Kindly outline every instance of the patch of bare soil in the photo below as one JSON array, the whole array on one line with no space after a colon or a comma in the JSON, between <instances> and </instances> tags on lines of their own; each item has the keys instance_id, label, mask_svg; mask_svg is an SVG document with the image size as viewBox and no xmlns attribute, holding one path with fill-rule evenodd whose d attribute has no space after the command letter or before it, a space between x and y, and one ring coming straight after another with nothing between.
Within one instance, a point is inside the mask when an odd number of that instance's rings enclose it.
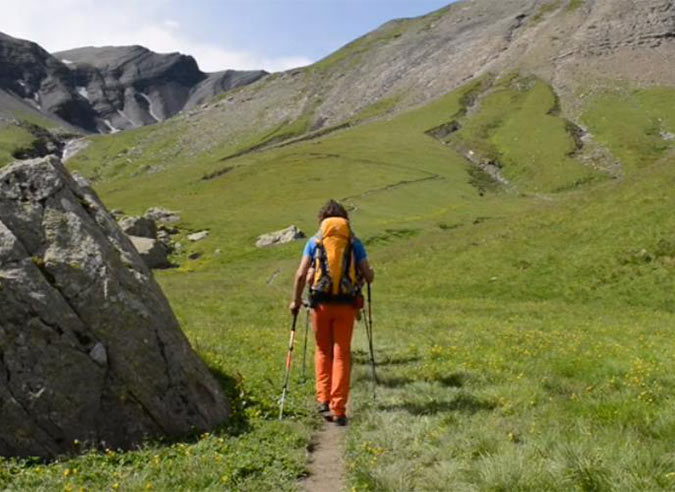
<instances>
[{"instance_id":1,"label":"patch of bare soil","mask_svg":"<svg viewBox=\"0 0 675 492\"><path fill-rule=\"evenodd\" d=\"M313 439L311 450L310 473L300 484L300 489L311 492L336 492L345 490L346 486L345 471L343 452L344 439L346 434L346 428L338 426L331 422L324 422L323 426Z\"/></svg>"}]
</instances>

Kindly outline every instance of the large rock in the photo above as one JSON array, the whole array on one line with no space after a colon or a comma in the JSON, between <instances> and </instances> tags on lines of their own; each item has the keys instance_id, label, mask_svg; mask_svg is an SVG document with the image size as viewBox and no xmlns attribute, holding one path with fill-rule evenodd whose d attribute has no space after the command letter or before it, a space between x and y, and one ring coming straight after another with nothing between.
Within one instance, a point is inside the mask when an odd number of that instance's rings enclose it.
<instances>
[{"instance_id":1,"label":"large rock","mask_svg":"<svg viewBox=\"0 0 675 492\"><path fill-rule=\"evenodd\" d=\"M167 268L171 265L168 259L168 255L169 251L166 245L162 242L158 240L146 237L130 236L129 237L132 243L147 266L152 269L157 268Z\"/></svg>"},{"instance_id":2,"label":"large rock","mask_svg":"<svg viewBox=\"0 0 675 492\"><path fill-rule=\"evenodd\" d=\"M285 229L261 235L257 238L256 247L264 247L276 244L282 244L306 237L304 233L295 226L292 225Z\"/></svg>"},{"instance_id":3,"label":"large rock","mask_svg":"<svg viewBox=\"0 0 675 492\"><path fill-rule=\"evenodd\" d=\"M157 238L157 226L154 220L146 217L129 216L122 218L119 222L120 227L127 235L132 236L155 239Z\"/></svg>"},{"instance_id":4,"label":"large rock","mask_svg":"<svg viewBox=\"0 0 675 492\"><path fill-rule=\"evenodd\" d=\"M192 350L158 285L130 242L90 188L70 176L57 158L52 157L18 163L0 171L0 423L0 455L50 457L75 450L74 440L111 448L132 446L147 436L179 436L196 430L208 430L228 417L229 407L216 380Z\"/></svg>"}]
</instances>

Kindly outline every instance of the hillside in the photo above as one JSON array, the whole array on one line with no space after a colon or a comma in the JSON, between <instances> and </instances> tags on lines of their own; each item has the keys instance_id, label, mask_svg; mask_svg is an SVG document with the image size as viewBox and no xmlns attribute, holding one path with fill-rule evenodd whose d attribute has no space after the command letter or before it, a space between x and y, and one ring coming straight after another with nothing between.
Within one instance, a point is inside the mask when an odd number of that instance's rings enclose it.
<instances>
[{"instance_id":1,"label":"hillside","mask_svg":"<svg viewBox=\"0 0 675 492\"><path fill-rule=\"evenodd\" d=\"M490 74L521 72L539 77L552 87L557 97L556 109L578 124L583 104L598 93L619 87L674 86L675 82L672 69L674 37L673 4L667 0L564 1L560 0L477 0L469 2L459 2L423 17L392 21L351 43L312 66L272 75L209 104L206 108L188 112L150 135L142 131L127 135L127 147L133 147L151 163L131 160L134 167L145 164L152 169L203 154L213 160L264 146L268 146L316 131L324 132L377 117L390 115L437 98L475 78ZM161 140L162 152L145 152ZM120 167L113 154L107 159L111 166Z\"/></svg>"},{"instance_id":2,"label":"hillside","mask_svg":"<svg viewBox=\"0 0 675 492\"><path fill-rule=\"evenodd\" d=\"M312 66L266 77L157 125L91 138L91 145L67 163L91 179L106 205L136 215L153 205L181 211L174 269L154 272L195 348L220 378L233 402L234 420L223 430L188 442L153 443L134 453L93 453L47 466L4 461L0 467L0 486L19 488L47 484L61 487L264 490L295 490L306 469L318 421L313 413L312 382L300 379L301 351L297 349L287 420L276 421L290 318L286 309L301 243L261 249L254 246L257 235L294 224L311 234L317 208L331 196L348 205L356 233L363 239L378 276L374 285L375 349L380 381L373 399L364 332L359 326L354 341L354 388L344 452L348 485L358 490L669 490L675 485L672 329L675 318L675 81L669 67L675 55L675 6L669 1L596 0L592 1L466 0L421 18L392 21ZM209 238L193 243L186 235L206 228Z\"/></svg>"}]
</instances>

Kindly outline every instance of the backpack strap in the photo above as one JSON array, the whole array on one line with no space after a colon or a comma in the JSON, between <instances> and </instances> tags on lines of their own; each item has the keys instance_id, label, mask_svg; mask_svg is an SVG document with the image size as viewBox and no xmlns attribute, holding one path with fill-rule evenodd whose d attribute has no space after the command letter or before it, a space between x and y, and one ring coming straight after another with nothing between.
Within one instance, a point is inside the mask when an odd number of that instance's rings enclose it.
<instances>
[{"instance_id":1,"label":"backpack strap","mask_svg":"<svg viewBox=\"0 0 675 492\"><path fill-rule=\"evenodd\" d=\"M318 284L312 287L313 290L326 293L330 293L332 289L332 283L328 268L326 251L321 239L317 239L317 245L314 259L321 271L321 275Z\"/></svg>"},{"instance_id":2,"label":"backpack strap","mask_svg":"<svg viewBox=\"0 0 675 492\"><path fill-rule=\"evenodd\" d=\"M342 274L342 278L340 283L342 294L348 294L348 292L344 292L344 290L347 290L350 283L349 273L351 265L352 253L352 249L351 238L345 247L343 256L343 260L342 264L343 266Z\"/></svg>"},{"instance_id":3,"label":"backpack strap","mask_svg":"<svg viewBox=\"0 0 675 492\"><path fill-rule=\"evenodd\" d=\"M354 260L353 240L354 236L350 228L350 237L344 251L342 277L340 280L340 294L344 296L355 296L356 294L357 287L352 279L351 274L352 263Z\"/></svg>"}]
</instances>

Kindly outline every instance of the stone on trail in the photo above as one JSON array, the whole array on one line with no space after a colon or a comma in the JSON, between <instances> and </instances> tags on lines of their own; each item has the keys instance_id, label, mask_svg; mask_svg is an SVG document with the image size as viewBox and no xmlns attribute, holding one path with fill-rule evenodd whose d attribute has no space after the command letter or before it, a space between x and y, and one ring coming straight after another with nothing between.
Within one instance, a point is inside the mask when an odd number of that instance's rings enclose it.
<instances>
[{"instance_id":1,"label":"stone on trail","mask_svg":"<svg viewBox=\"0 0 675 492\"><path fill-rule=\"evenodd\" d=\"M58 158L52 157L21 162L0 170L0 423L0 455L50 457L76 451L75 441L98 447L130 448L148 437L166 436L176 437L196 431L207 431L228 417L230 408L218 383L191 348L161 290L129 240L87 184L70 176Z\"/></svg>"},{"instance_id":2,"label":"stone on trail","mask_svg":"<svg viewBox=\"0 0 675 492\"><path fill-rule=\"evenodd\" d=\"M307 236L294 225L292 225L285 229L261 235L257 239L255 245L260 248L276 244L281 244L290 242L299 239L305 238Z\"/></svg>"}]
</instances>

